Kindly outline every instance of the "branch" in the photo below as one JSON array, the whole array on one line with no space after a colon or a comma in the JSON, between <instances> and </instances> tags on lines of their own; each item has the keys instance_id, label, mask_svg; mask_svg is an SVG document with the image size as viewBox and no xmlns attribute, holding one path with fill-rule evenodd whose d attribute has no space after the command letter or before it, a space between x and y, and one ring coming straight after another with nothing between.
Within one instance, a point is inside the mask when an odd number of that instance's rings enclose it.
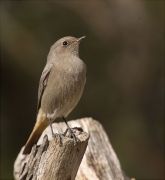
<instances>
[{"instance_id":1,"label":"branch","mask_svg":"<svg viewBox=\"0 0 165 180\"><path fill-rule=\"evenodd\" d=\"M24 179L29 180L33 175L33 179L48 180L87 180L131 180L123 173L118 159L102 126L99 122L94 120L91 118L84 118L78 120L69 122L70 127L81 127L84 131L80 131L80 128L76 129L73 129L78 137L81 141L76 144L76 146L73 145L73 141L71 138L67 137L62 138L63 146L59 146L57 139L53 140L51 134L49 126L43 133L38 143L40 145L38 151L36 146L34 146L30 155L27 157L21 154L22 149L16 160L14 167L14 172L15 180L21 179L22 180ZM58 133L64 133L66 126L64 123L54 123L53 126L54 131ZM49 143L46 136L42 142L43 137L47 134L50 141ZM24 167L22 174L21 171L22 167ZM85 151L88 142L88 146L86 152ZM88 134L90 134L90 140ZM26 165L22 165L26 163L27 161ZM84 151L85 153L83 158ZM89 133L85 133L85 131Z\"/></svg>"}]
</instances>

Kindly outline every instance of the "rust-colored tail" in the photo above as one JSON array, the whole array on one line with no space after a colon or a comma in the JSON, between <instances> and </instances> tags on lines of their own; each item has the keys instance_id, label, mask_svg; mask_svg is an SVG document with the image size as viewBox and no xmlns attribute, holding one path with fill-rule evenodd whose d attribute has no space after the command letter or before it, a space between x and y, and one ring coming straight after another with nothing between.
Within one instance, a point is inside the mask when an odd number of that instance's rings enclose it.
<instances>
[{"instance_id":1,"label":"rust-colored tail","mask_svg":"<svg viewBox=\"0 0 165 180\"><path fill-rule=\"evenodd\" d=\"M31 134L24 148L23 153L24 154L29 154L31 151L33 145L36 144L42 133L48 125L49 125L48 120L47 118L43 119L43 117L41 115L42 112L40 110L39 113L37 117L37 121Z\"/></svg>"}]
</instances>

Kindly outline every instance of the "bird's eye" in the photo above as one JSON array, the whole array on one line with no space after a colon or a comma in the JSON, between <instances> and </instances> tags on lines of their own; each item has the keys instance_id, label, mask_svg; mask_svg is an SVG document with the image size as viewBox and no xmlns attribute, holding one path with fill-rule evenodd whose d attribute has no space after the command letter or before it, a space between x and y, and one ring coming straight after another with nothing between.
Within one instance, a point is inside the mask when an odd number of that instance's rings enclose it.
<instances>
[{"instance_id":1,"label":"bird's eye","mask_svg":"<svg viewBox=\"0 0 165 180\"><path fill-rule=\"evenodd\" d=\"M62 44L63 46L67 46L69 44L68 41L64 41Z\"/></svg>"}]
</instances>

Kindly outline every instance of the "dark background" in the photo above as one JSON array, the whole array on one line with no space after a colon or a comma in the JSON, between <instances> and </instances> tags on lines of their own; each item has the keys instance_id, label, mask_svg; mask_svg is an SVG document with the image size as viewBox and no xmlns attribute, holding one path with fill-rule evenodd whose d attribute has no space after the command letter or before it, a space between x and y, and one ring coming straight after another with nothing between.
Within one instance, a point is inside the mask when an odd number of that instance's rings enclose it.
<instances>
[{"instance_id":1,"label":"dark background","mask_svg":"<svg viewBox=\"0 0 165 180\"><path fill-rule=\"evenodd\" d=\"M91 116L102 123L109 137L111 143L119 159L123 169L128 176L146 180L153 179L157 180L164 179L164 79L164 1L133 1L124 0L120 1L93 1L89 2L85 1L80 2L72 1L53 2L35 1L1 1L1 8L1 105L1 180L13 179L13 164L20 149L25 143L32 130L36 117L37 94L39 81L41 73L45 65L50 46L58 39L65 36L71 36L80 37L86 35L86 39L80 44L80 57L84 60L87 65L88 70L87 77L87 82L84 93L78 105L69 116L68 120Z\"/></svg>"}]
</instances>

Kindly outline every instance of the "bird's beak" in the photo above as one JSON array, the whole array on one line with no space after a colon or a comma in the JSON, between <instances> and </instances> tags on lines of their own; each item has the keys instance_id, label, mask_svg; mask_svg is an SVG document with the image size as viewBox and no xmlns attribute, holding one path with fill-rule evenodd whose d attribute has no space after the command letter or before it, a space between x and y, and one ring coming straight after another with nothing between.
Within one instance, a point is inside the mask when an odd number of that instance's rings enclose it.
<instances>
[{"instance_id":1,"label":"bird's beak","mask_svg":"<svg viewBox=\"0 0 165 180\"><path fill-rule=\"evenodd\" d=\"M84 36L79 38L75 41L79 42L86 37Z\"/></svg>"}]
</instances>

